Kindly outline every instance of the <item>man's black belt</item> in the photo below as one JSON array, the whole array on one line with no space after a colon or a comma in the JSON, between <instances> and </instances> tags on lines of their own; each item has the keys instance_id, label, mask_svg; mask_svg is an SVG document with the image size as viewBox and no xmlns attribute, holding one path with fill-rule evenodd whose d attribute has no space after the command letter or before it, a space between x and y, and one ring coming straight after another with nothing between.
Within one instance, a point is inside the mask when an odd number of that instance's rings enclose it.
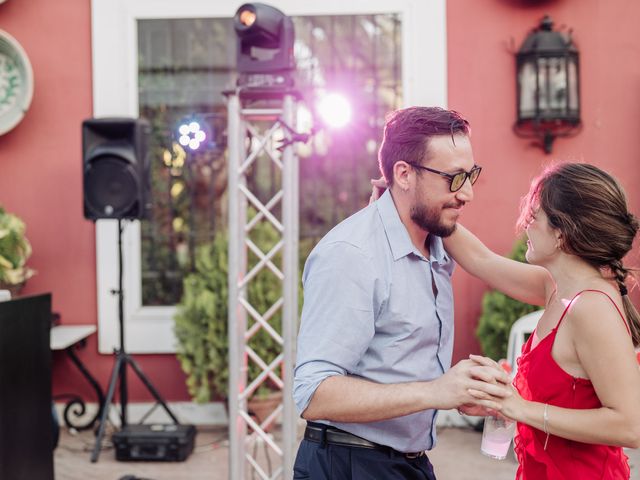
<instances>
[{"instance_id":1,"label":"man's black belt","mask_svg":"<svg viewBox=\"0 0 640 480\"><path fill-rule=\"evenodd\" d=\"M364 448L379 450L387 452L394 452L409 459L414 459L425 455L424 451L407 453L403 452L398 452L390 447L378 444L357 436L334 427L311 422L307 422L307 426L304 433L304 439L317 443L323 443L341 446Z\"/></svg>"}]
</instances>

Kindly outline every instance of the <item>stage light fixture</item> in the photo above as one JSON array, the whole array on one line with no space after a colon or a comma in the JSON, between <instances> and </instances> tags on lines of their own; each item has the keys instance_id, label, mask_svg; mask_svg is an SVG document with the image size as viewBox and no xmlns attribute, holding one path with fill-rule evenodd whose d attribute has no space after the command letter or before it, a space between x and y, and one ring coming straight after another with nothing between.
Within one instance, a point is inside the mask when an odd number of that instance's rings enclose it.
<instances>
[{"instance_id":1,"label":"stage light fixture","mask_svg":"<svg viewBox=\"0 0 640 480\"><path fill-rule=\"evenodd\" d=\"M176 136L179 144L193 152L197 151L202 147L206 146L210 143L211 135L208 129L207 123L197 118L189 117L180 121L177 130L177 134Z\"/></svg>"},{"instance_id":2,"label":"stage light fixture","mask_svg":"<svg viewBox=\"0 0 640 480\"><path fill-rule=\"evenodd\" d=\"M279 10L269 5L258 3L248 3L241 6L237 11L234 18L234 26L237 36L237 70L240 75L239 80L240 85L276 86L283 85L290 85L292 81L290 74L295 69L295 64L293 52L294 38L294 29L292 20Z\"/></svg>"},{"instance_id":3,"label":"stage light fixture","mask_svg":"<svg viewBox=\"0 0 640 480\"><path fill-rule=\"evenodd\" d=\"M198 150L203 143L207 140L207 135L199 121L192 120L187 123L181 123L178 129L178 143L184 147L188 147L192 151Z\"/></svg>"}]
</instances>

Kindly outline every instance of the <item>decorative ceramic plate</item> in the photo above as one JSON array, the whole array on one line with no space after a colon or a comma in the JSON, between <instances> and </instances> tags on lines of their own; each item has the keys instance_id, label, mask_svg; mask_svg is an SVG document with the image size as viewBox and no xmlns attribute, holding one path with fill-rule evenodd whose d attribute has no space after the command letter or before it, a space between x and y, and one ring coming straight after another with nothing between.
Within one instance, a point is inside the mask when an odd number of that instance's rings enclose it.
<instances>
[{"instance_id":1,"label":"decorative ceramic plate","mask_svg":"<svg viewBox=\"0 0 640 480\"><path fill-rule=\"evenodd\" d=\"M21 121L30 105L33 93L33 73L31 65L25 51L15 39L5 31L0 30L0 136L13 128Z\"/></svg>"}]
</instances>

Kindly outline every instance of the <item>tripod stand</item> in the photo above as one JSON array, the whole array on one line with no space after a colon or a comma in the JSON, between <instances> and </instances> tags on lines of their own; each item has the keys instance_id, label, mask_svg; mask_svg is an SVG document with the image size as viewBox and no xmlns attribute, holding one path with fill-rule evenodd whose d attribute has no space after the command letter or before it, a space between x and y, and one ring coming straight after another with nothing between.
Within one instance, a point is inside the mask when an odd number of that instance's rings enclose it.
<instances>
[{"instance_id":1,"label":"tripod stand","mask_svg":"<svg viewBox=\"0 0 640 480\"><path fill-rule=\"evenodd\" d=\"M121 428L128 426L127 417L128 389L127 384L127 366L130 366L155 399L156 404L160 404L175 424L180 424L164 400L142 371L135 360L125 351L124 330L123 260L122 247L122 220L118 218L118 256L119 278L118 289L111 292L118 295L119 331L119 349L114 350L115 361L111 375L107 393L105 398L94 448L91 457L91 462L95 463L98 459L105 430L110 405L114 397L116 385L119 377L120 382L121 422Z\"/></svg>"}]
</instances>

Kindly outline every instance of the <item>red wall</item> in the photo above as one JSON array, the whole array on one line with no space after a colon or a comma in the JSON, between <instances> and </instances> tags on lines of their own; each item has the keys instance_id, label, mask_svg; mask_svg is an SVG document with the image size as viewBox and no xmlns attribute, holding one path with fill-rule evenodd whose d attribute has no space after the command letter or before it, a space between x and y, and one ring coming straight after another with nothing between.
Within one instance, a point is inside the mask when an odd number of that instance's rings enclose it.
<instances>
[{"instance_id":1,"label":"red wall","mask_svg":"<svg viewBox=\"0 0 640 480\"><path fill-rule=\"evenodd\" d=\"M475 189L475 200L465 211L463 222L496 251L508 254L515 239L514 228L520 197L527 191L530 180L551 160L585 161L600 166L618 177L628 193L632 211L640 215L639 196L635 188L640 180L640 144L638 132L640 125L640 38L637 34L640 2L632 0L563 0L549 1L485 0L481 1L449 0L447 4L449 106L465 114L471 121L475 159L484 169ZM529 141L517 137L510 131L515 118L515 61L513 52L518 49L527 34L547 12L557 24L570 27L580 52L581 86L583 131L574 138L556 140L551 156L529 145ZM480 349L474 335L486 286L459 269L454 280L457 330L454 357L458 359ZM637 249L628 256L627 263L639 265Z\"/></svg>"},{"instance_id":2,"label":"red wall","mask_svg":"<svg viewBox=\"0 0 640 480\"><path fill-rule=\"evenodd\" d=\"M33 254L28 264L39 272L28 283L23 293L53 292L53 309L60 313L64 324L97 324L95 236L94 224L83 219L81 176L81 120L92 116L90 0L84 0L9 0L0 5L0 28L13 36L26 51L34 71L35 86L32 104L25 117L13 130L0 137L0 203L26 221L28 237L32 243ZM161 393L168 399L187 399L184 377L174 355L145 355L135 357ZM54 394L66 392L83 394L87 400L94 401L91 390L67 358L60 352L54 355ZM97 354L97 338L94 334L79 355L105 388L113 362L111 356ZM137 381L130 381L130 396L134 401L151 398Z\"/></svg>"},{"instance_id":3,"label":"red wall","mask_svg":"<svg viewBox=\"0 0 640 480\"><path fill-rule=\"evenodd\" d=\"M476 161L484 167L473 204L465 212L464 222L497 251L506 253L512 248L519 197L527 190L530 179L551 159L587 160L616 174L627 189L634 212L640 213L640 199L634 188L640 179L636 163L640 157L640 144L637 133L640 121L640 64L636 61L640 48L640 38L635 32L640 13L640 3L633 0L559 0L555 1L495 0L449 0L447 4L449 106L464 113L472 123ZM12 34L28 52L34 71L35 87L32 105L25 118L14 130L0 137L0 203L26 221L34 252L29 264L38 271L23 293L52 292L54 309L62 314L63 324L96 323L95 236L93 225L82 217L80 122L92 114L90 0L9 0L0 6L0 28ZM550 157L511 132L515 109L514 51L546 12L559 24L571 26L581 55L583 130L576 138L558 140ZM454 357L458 359L479 348L474 335L482 296L487 287L458 269L455 280L457 333ZM183 375L173 355L143 355L137 357L144 370L167 400L187 400ZM57 353L54 364L54 394L65 392L81 393L91 400L92 392L64 356ZM112 357L98 354L95 335L80 355L105 386L112 364ZM132 382L130 394L133 401L150 398L137 382Z\"/></svg>"}]
</instances>

